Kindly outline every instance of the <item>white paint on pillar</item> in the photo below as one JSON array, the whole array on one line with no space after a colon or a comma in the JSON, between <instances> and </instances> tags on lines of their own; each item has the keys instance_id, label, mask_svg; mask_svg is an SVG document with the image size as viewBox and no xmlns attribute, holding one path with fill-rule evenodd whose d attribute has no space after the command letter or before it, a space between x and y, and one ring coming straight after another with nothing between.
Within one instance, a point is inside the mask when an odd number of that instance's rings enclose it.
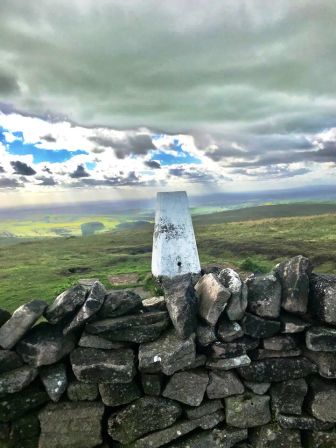
<instances>
[{"instance_id":1,"label":"white paint on pillar","mask_svg":"<svg viewBox=\"0 0 336 448\"><path fill-rule=\"evenodd\" d=\"M154 232L153 239L152 266L152 274L157 277L162 276L172 277L188 273L199 273L201 269L191 217L189 210L188 200L186 192L181 191L175 192L158 192L157 197Z\"/></svg>"}]
</instances>

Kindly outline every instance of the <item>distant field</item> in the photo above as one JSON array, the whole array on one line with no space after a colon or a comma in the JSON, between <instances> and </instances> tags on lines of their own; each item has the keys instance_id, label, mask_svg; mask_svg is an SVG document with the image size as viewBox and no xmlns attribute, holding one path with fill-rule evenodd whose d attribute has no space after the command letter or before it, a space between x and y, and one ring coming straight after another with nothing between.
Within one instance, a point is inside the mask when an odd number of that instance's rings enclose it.
<instances>
[{"instance_id":1,"label":"distant field","mask_svg":"<svg viewBox=\"0 0 336 448\"><path fill-rule=\"evenodd\" d=\"M34 298L44 299L50 302L56 295L81 278L98 277L108 286L107 275L123 273L138 272L143 283L150 270L153 224L145 222L118 227L110 221L115 230L86 237L79 237L32 239L4 238L0 239L0 306L12 310L23 303ZM336 272L336 214L332 213L335 205L327 204L293 204L289 205L264 206L193 217L200 256L202 264L231 265L243 271L268 271L274 264L287 257L300 254L310 257L319 271ZM311 216L302 216L304 206ZM103 217L94 217L95 221ZM316 215L319 211L325 214Z\"/></svg>"}]
</instances>

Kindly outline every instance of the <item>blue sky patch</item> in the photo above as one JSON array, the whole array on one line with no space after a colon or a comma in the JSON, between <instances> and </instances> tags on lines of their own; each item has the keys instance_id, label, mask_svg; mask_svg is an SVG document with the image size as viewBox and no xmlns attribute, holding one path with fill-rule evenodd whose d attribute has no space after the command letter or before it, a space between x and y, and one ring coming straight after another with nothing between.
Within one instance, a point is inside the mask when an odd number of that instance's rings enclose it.
<instances>
[{"instance_id":1,"label":"blue sky patch","mask_svg":"<svg viewBox=\"0 0 336 448\"><path fill-rule=\"evenodd\" d=\"M170 145L169 149L176 151L177 154L170 154L160 149L153 152L151 159L160 162L161 166L167 166L177 164L202 164L201 160L187 152L183 150L181 145L178 139L175 139L172 145Z\"/></svg>"}]
</instances>

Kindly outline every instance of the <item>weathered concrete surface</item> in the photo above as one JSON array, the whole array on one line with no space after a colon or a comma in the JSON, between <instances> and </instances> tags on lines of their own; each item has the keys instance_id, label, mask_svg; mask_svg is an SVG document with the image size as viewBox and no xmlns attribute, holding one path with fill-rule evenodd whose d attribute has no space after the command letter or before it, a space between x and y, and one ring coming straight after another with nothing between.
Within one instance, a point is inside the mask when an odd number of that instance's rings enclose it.
<instances>
[{"instance_id":1,"label":"weathered concrete surface","mask_svg":"<svg viewBox=\"0 0 336 448\"><path fill-rule=\"evenodd\" d=\"M153 239L152 266L152 274L157 277L162 276L172 277L188 273L200 273L201 270L191 216L188 207L188 201L186 192L181 191L175 192L161 192L157 194L157 201L155 219L155 225Z\"/></svg>"}]
</instances>

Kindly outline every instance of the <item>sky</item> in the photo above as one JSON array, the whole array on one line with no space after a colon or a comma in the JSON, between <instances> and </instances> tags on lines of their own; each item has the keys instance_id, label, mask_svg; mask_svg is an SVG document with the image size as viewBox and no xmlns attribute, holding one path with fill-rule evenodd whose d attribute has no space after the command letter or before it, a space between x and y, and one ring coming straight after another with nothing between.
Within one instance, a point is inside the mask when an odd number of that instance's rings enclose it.
<instances>
[{"instance_id":1,"label":"sky","mask_svg":"<svg viewBox=\"0 0 336 448\"><path fill-rule=\"evenodd\" d=\"M336 185L336 40L335 36L336 4L335 0L210 0L171 0L167 1L147 0L0 0L0 207L116 199L152 197L156 191L185 190L195 196L214 192L264 190L316 185Z\"/></svg>"}]
</instances>

